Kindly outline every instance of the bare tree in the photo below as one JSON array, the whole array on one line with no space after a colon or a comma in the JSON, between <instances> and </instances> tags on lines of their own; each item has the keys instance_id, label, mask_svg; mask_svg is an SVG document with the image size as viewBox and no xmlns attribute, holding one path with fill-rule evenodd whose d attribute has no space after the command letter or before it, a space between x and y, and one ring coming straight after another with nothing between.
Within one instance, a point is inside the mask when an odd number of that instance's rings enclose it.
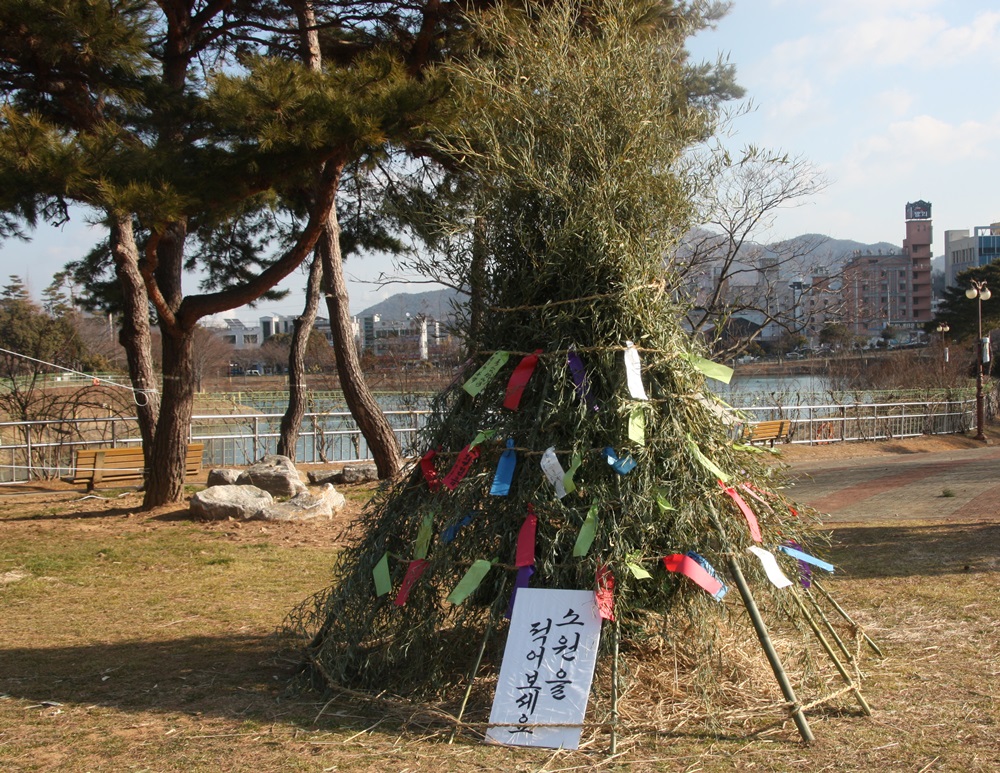
<instances>
[{"instance_id":1,"label":"bare tree","mask_svg":"<svg viewBox=\"0 0 1000 773\"><path fill-rule=\"evenodd\" d=\"M668 267L678 276L692 307L688 317L691 328L717 343L730 355L746 348L766 325L776 325L790 332L802 332L806 295L816 296L824 290L804 281L799 288L789 287L788 278L804 274L830 276L830 264L816 258L817 249L826 241L826 237L808 236L766 244L776 217L781 209L798 205L825 188L827 182L808 160L749 147L735 160L726 152L716 149L699 182L696 204L700 226L688 233L676 253L667 258ZM723 340L730 323L737 315L758 319L756 331Z\"/></svg>"}]
</instances>

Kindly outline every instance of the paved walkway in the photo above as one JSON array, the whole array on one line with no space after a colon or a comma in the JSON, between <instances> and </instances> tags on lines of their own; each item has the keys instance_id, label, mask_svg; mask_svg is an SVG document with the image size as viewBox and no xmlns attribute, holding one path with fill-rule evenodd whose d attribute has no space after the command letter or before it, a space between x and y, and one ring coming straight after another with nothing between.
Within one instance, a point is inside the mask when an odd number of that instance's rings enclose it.
<instances>
[{"instance_id":1,"label":"paved walkway","mask_svg":"<svg viewBox=\"0 0 1000 773\"><path fill-rule=\"evenodd\" d=\"M824 522L855 522L869 519L892 520L954 519L964 521L1000 518L1000 444L977 448L942 452L909 454L825 461L791 462L790 474L795 484L787 493L794 500L810 505L826 515Z\"/></svg>"}]
</instances>

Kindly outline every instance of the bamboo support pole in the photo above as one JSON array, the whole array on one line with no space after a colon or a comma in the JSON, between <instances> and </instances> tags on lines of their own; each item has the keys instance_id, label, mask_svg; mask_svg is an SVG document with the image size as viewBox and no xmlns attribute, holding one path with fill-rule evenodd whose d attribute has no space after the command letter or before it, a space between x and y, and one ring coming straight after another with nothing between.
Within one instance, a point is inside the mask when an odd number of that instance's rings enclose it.
<instances>
[{"instance_id":1,"label":"bamboo support pole","mask_svg":"<svg viewBox=\"0 0 1000 773\"><path fill-rule=\"evenodd\" d=\"M485 627L484 635L475 659L475 662L469 674L467 687L456 719L456 723L453 729L450 737L448 743L453 744L460 725L472 691L475 678L478 673L492 628L493 620L491 615L490 623Z\"/></svg>"},{"instance_id":2,"label":"bamboo support pole","mask_svg":"<svg viewBox=\"0 0 1000 773\"><path fill-rule=\"evenodd\" d=\"M729 556L728 566L750 616L756 632L785 699L790 704L792 717L804 742L811 743L814 739L809 723L796 697L794 689L785 672L751 592L735 556Z\"/></svg>"},{"instance_id":3,"label":"bamboo support pole","mask_svg":"<svg viewBox=\"0 0 1000 773\"><path fill-rule=\"evenodd\" d=\"M884 657L883 653L877 645L861 628L840 605L824 587L818 580L813 580L813 583L816 587L832 605L841 616L850 624L859 630L864 640L875 653L880 657Z\"/></svg>"},{"instance_id":4,"label":"bamboo support pole","mask_svg":"<svg viewBox=\"0 0 1000 773\"><path fill-rule=\"evenodd\" d=\"M870 717L872 712L865 698L823 634L816 621L802 601L797 592L793 587L790 594L809 625L816 637L847 685L851 690L865 715Z\"/></svg>"},{"instance_id":5,"label":"bamboo support pole","mask_svg":"<svg viewBox=\"0 0 1000 773\"><path fill-rule=\"evenodd\" d=\"M617 729L619 717L618 707L619 693L619 651L620 629L618 620L614 620L612 647L613 651L611 697L611 720L609 754L613 756L617 753Z\"/></svg>"},{"instance_id":6,"label":"bamboo support pole","mask_svg":"<svg viewBox=\"0 0 1000 773\"><path fill-rule=\"evenodd\" d=\"M813 610L820 618L828 632L834 639L839 648L850 664L855 665L855 658L835 629L824 611L808 588L804 588L804 593L810 602Z\"/></svg>"}]
</instances>

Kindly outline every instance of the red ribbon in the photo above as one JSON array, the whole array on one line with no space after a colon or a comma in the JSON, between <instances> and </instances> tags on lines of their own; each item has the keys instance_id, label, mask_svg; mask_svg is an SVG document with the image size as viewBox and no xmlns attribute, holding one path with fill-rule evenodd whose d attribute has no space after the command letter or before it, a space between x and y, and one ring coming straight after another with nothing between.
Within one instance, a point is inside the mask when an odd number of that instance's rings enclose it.
<instances>
[{"instance_id":1,"label":"red ribbon","mask_svg":"<svg viewBox=\"0 0 1000 773\"><path fill-rule=\"evenodd\" d=\"M453 491L470 470L472 465L480 454L479 446L470 448L467 444L459 454L453 466L444 479L443 484L446 489Z\"/></svg>"},{"instance_id":2,"label":"red ribbon","mask_svg":"<svg viewBox=\"0 0 1000 773\"><path fill-rule=\"evenodd\" d=\"M422 471L428 485L429 490L433 493L439 490L441 486L441 481L438 473L433 463L433 459L438 452L433 449L429 450L421 457L420 464Z\"/></svg>"},{"instance_id":3,"label":"red ribbon","mask_svg":"<svg viewBox=\"0 0 1000 773\"><path fill-rule=\"evenodd\" d=\"M515 567L518 568L535 565L535 554L537 517L531 504L528 504L528 513L519 531L516 549Z\"/></svg>"},{"instance_id":4,"label":"red ribbon","mask_svg":"<svg viewBox=\"0 0 1000 773\"><path fill-rule=\"evenodd\" d=\"M533 354L525 356L516 367L508 382L503 407L512 410L517 410L525 388L531 377L536 366L542 350L538 349Z\"/></svg>"},{"instance_id":5,"label":"red ribbon","mask_svg":"<svg viewBox=\"0 0 1000 773\"><path fill-rule=\"evenodd\" d=\"M762 543L762 538L758 522L755 515L749 506L738 492L734 488L725 486L721 481L718 482L724 491L737 505L743 514L748 524L753 540L758 543Z\"/></svg>"},{"instance_id":6,"label":"red ribbon","mask_svg":"<svg viewBox=\"0 0 1000 773\"><path fill-rule=\"evenodd\" d=\"M663 557L662 561L667 571L678 573L686 576L711 595L715 596L723 587L720 581L707 572L700 564L689 556L681 554L674 554Z\"/></svg>"},{"instance_id":7,"label":"red ribbon","mask_svg":"<svg viewBox=\"0 0 1000 773\"><path fill-rule=\"evenodd\" d=\"M409 562L406 573L394 603L395 606L404 606L411 591L414 586L426 569L429 563L428 559L416 559Z\"/></svg>"},{"instance_id":8,"label":"red ribbon","mask_svg":"<svg viewBox=\"0 0 1000 773\"><path fill-rule=\"evenodd\" d=\"M615 582L613 574L607 566L603 565L599 565L596 571L595 577L596 585L595 597L598 609L599 616L603 619L614 621L614 590Z\"/></svg>"}]
</instances>

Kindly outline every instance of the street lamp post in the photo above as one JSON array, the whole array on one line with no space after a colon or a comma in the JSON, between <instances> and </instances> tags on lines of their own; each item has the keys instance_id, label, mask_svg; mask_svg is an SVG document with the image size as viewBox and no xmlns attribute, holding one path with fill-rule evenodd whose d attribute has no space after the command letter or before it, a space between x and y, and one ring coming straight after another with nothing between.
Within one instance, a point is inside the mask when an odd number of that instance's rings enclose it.
<instances>
[{"instance_id":1,"label":"street lamp post","mask_svg":"<svg viewBox=\"0 0 1000 773\"><path fill-rule=\"evenodd\" d=\"M984 357L987 350L984 345L982 331L982 301L991 299L991 293L985 281L971 280L971 286L966 292L966 298L977 300L977 313L978 326L976 384L976 410L977 432L975 439L983 442L987 441L984 431L984 417L983 372Z\"/></svg>"},{"instance_id":2,"label":"street lamp post","mask_svg":"<svg viewBox=\"0 0 1000 773\"><path fill-rule=\"evenodd\" d=\"M942 322L937 325L936 330L941 336L942 360L941 366L942 372L942 377L944 376L946 365L949 361L949 350L946 341L946 334L950 331L950 327L947 322Z\"/></svg>"}]
</instances>

